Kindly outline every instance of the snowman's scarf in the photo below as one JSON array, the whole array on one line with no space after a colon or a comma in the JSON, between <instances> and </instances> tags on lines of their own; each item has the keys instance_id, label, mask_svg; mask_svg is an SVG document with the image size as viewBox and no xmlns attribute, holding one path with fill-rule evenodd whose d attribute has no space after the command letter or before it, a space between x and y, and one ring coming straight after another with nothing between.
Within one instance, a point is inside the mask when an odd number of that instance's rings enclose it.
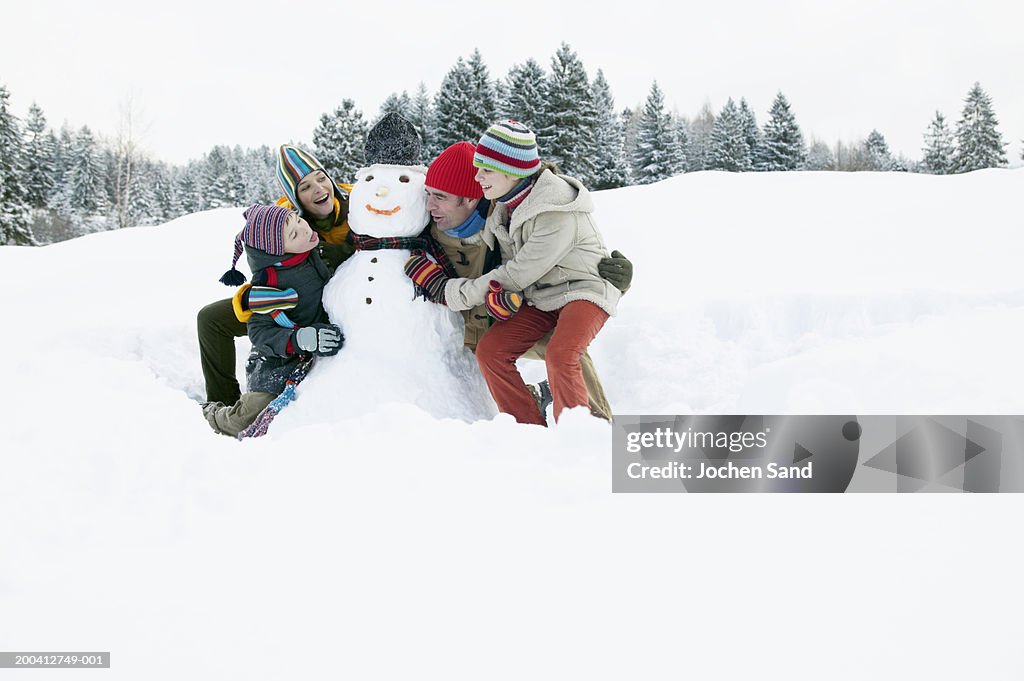
<instances>
[{"instance_id":1,"label":"snowman's scarf","mask_svg":"<svg viewBox=\"0 0 1024 681\"><path fill-rule=\"evenodd\" d=\"M454 268L440 244L429 236L429 226L419 237L372 237L349 232L356 250L364 250L368 251L389 249L408 250L414 254L419 253L429 254L442 268L447 276L452 277L457 276Z\"/></svg>"}]
</instances>

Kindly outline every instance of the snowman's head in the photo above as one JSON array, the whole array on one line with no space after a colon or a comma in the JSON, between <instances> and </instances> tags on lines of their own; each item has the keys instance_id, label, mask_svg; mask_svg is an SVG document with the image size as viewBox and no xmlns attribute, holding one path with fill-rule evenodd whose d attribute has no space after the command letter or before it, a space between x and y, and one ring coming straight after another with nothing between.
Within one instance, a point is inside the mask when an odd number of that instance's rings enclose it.
<instances>
[{"instance_id":1,"label":"snowman's head","mask_svg":"<svg viewBox=\"0 0 1024 681\"><path fill-rule=\"evenodd\" d=\"M429 214L426 207L425 178L427 168L420 166L406 166L382 164L376 164L358 171L350 196L349 224L352 231L360 235L376 237L407 237L419 235L429 222Z\"/></svg>"}]
</instances>

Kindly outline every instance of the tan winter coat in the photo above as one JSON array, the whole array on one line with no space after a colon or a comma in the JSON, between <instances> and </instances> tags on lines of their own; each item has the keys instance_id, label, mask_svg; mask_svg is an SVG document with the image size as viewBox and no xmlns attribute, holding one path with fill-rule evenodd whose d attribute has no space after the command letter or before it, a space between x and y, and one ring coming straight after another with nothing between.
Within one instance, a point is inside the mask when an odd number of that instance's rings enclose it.
<instances>
[{"instance_id":1,"label":"tan winter coat","mask_svg":"<svg viewBox=\"0 0 1024 681\"><path fill-rule=\"evenodd\" d=\"M528 303L543 311L554 311L575 300L587 300L614 316L621 292L598 274L598 262L609 255L592 217L593 205L587 189L573 178L543 170L526 199L515 209L509 225L506 207L497 204L480 234L490 248L497 242L501 252L503 265L484 276L472 279L451 279L445 287L446 304L453 310L465 310L483 303L489 281L496 280L508 291L522 291Z\"/></svg>"},{"instance_id":2,"label":"tan winter coat","mask_svg":"<svg viewBox=\"0 0 1024 681\"><path fill-rule=\"evenodd\" d=\"M463 238L450 236L437 228L436 224L431 223L430 234L441 245L459 277L472 278L481 277L487 258L487 247L479 233ZM488 329L490 324L485 305L482 304L462 311L465 321L464 344L474 349L483 335Z\"/></svg>"}]
</instances>

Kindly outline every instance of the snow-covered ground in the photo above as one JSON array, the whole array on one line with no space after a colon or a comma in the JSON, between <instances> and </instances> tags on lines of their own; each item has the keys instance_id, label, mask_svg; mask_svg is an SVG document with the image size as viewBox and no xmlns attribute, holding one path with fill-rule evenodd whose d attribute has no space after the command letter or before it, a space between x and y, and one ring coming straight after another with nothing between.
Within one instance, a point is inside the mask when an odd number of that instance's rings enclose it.
<instances>
[{"instance_id":1,"label":"snow-covered ground","mask_svg":"<svg viewBox=\"0 0 1024 681\"><path fill-rule=\"evenodd\" d=\"M0 399L0 649L11 651L111 651L111 670L73 672L83 678L153 679L676 678L726 679L1022 678L1017 620L1024 605L1019 495L611 495L611 427L575 412L549 430L515 425L507 416L472 423L431 417L402 396L351 418L292 418L288 430L244 444L212 434L198 410L202 387L194 320L198 308L228 293L216 280L228 265L241 210L224 208L158 226L98 234L39 249L0 248L7 302L2 346L7 387ZM1024 286L1021 276L1023 169L944 177L897 174L692 174L654 185L597 193L597 215L609 246L624 251L636 264L635 284L591 350L616 413L1022 413ZM6 672L4 678L26 678L39 672ZM239 341L239 376L248 345Z\"/></svg>"}]
</instances>

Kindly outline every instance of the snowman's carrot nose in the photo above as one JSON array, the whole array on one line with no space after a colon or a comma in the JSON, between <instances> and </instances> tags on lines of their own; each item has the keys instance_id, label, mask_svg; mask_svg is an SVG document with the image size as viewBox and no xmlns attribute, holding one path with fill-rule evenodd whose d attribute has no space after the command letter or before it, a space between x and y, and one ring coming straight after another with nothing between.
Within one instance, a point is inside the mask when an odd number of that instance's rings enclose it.
<instances>
[{"instance_id":1,"label":"snowman's carrot nose","mask_svg":"<svg viewBox=\"0 0 1024 681\"><path fill-rule=\"evenodd\" d=\"M389 216L393 215L401 210L401 206L396 206L395 208L388 210L377 209L368 204L364 207L369 211L375 214Z\"/></svg>"}]
</instances>

